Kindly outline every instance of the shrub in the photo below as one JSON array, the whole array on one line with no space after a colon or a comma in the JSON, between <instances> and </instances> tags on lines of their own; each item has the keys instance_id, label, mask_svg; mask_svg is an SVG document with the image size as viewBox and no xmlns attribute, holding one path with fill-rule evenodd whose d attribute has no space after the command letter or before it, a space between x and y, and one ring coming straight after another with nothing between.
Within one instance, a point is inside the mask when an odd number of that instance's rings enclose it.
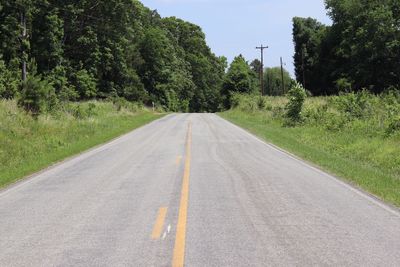
<instances>
[{"instance_id":1,"label":"shrub","mask_svg":"<svg viewBox=\"0 0 400 267\"><path fill-rule=\"evenodd\" d=\"M296 123L301 121L302 120L302 116L301 112L303 107L304 102L306 98L306 93L304 88L299 83L295 83L297 84L291 88L288 93L289 101L286 105L285 110L286 108L286 118L289 119L289 122Z\"/></svg>"},{"instance_id":2,"label":"shrub","mask_svg":"<svg viewBox=\"0 0 400 267\"><path fill-rule=\"evenodd\" d=\"M240 104L242 99L241 100L242 96L239 94L233 94L231 97L230 102L232 110L233 109L239 107Z\"/></svg>"},{"instance_id":3,"label":"shrub","mask_svg":"<svg viewBox=\"0 0 400 267\"><path fill-rule=\"evenodd\" d=\"M76 119L84 119L93 117L97 115L98 115L97 110L97 105L93 102L89 102L87 103L82 103L78 104L70 103L67 107L68 112L72 114Z\"/></svg>"},{"instance_id":4,"label":"shrub","mask_svg":"<svg viewBox=\"0 0 400 267\"><path fill-rule=\"evenodd\" d=\"M266 99L264 97L260 96L257 99L257 105L259 110L263 110L266 109L267 103Z\"/></svg>"},{"instance_id":5,"label":"shrub","mask_svg":"<svg viewBox=\"0 0 400 267\"><path fill-rule=\"evenodd\" d=\"M385 132L387 136L389 136L399 131L400 131L400 116L396 116L398 117L393 118L389 124Z\"/></svg>"},{"instance_id":6,"label":"shrub","mask_svg":"<svg viewBox=\"0 0 400 267\"><path fill-rule=\"evenodd\" d=\"M18 100L18 104L33 115L36 116L44 112L51 111L57 104L57 99L52 83L44 79L42 79L40 75L36 76L31 74L27 79L22 85L22 89L20 99Z\"/></svg>"},{"instance_id":7,"label":"shrub","mask_svg":"<svg viewBox=\"0 0 400 267\"><path fill-rule=\"evenodd\" d=\"M117 111L120 111L124 109L133 112L137 112L143 109L143 104L139 104L135 102L131 102L122 97L111 97L113 98L109 98L112 102L114 106Z\"/></svg>"},{"instance_id":8,"label":"shrub","mask_svg":"<svg viewBox=\"0 0 400 267\"><path fill-rule=\"evenodd\" d=\"M134 71L130 71L132 72L129 72L126 78L127 85L123 88L121 93L119 94L129 101L136 101L145 102L149 100L149 97L147 92L144 87L143 83L141 81L139 76Z\"/></svg>"},{"instance_id":9,"label":"shrub","mask_svg":"<svg viewBox=\"0 0 400 267\"><path fill-rule=\"evenodd\" d=\"M78 99L79 97L79 93L78 93L73 85L69 83L66 73L66 68L62 66L57 66L52 70L46 78L53 84L56 93L60 101L73 101Z\"/></svg>"},{"instance_id":10,"label":"shrub","mask_svg":"<svg viewBox=\"0 0 400 267\"><path fill-rule=\"evenodd\" d=\"M4 61L2 60L0 55L0 97L2 98L6 98L10 99L14 97L16 94L18 90L19 84L20 82L19 77L17 72L11 69L6 66Z\"/></svg>"},{"instance_id":11,"label":"shrub","mask_svg":"<svg viewBox=\"0 0 400 267\"><path fill-rule=\"evenodd\" d=\"M365 90L355 93L354 92L346 94L343 94L334 98L334 102L337 107L339 111L345 113L345 114L349 120L367 118L372 114L372 94Z\"/></svg>"},{"instance_id":12,"label":"shrub","mask_svg":"<svg viewBox=\"0 0 400 267\"><path fill-rule=\"evenodd\" d=\"M93 75L88 72L84 69L83 70L79 70L75 75L75 80L76 84L75 86L81 97L86 99L90 98L95 97L97 92L96 85L96 80L93 76Z\"/></svg>"},{"instance_id":13,"label":"shrub","mask_svg":"<svg viewBox=\"0 0 400 267\"><path fill-rule=\"evenodd\" d=\"M352 90L352 82L345 78L341 78L335 81L336 88L338 92L351 92Z\"/></svg>"},{"instance_id":14,"label":"shrub","mask_svg":"<svg viewBox=\"0 0 400 267\"><path fill-rule=\"evenodd\" d=\"M273 106L271 110L272 114L272 117L276 119L280 119L285 116L285 109L283 107L279 106L275 106L274 107Z\"/></svg>"}]
</instances>

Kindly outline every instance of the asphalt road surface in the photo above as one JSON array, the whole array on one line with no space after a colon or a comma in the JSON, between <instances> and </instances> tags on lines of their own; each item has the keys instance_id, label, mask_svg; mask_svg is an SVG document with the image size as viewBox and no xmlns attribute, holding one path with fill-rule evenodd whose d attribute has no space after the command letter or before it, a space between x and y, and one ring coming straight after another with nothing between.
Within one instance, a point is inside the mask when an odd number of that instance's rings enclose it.
<instances>
[{"instance_id":1,"label":"asphalt road surface","mask_svg":"<svg viewBox=\"0 0 400 267\"><path fill-rule=\"evenodd\" d=\"M300 266L400 266L400 212L390 207L329 175L265 143L214 114L179 114L167 116L111 142L67 161L0 192L0 266L172 266Z\"/></svg>"}]
</instances>

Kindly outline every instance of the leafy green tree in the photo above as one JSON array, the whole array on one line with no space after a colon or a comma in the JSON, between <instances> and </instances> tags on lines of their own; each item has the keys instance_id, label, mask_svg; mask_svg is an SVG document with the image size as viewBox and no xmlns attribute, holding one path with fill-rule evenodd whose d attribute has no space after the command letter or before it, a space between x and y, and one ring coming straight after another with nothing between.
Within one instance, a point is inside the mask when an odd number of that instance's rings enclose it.
<instances>
[{"instance_id":1,"label":"leafy green tree","mask_svg":"<svg viewBox=\"0 0 400 267\"><path fill-rule=\"evenodd\" d=\"M330 94L343 90L353 90L358 91L365 87L374 93L379 93L389 88L400 88L400 65L398 64L400 56L400 2L396 0L325 0L326 6L333 22L332 26L328 27L310 18L294 18L293 38L295 45L295 68L297 80L303 82L303 65L306 82L305 86L315 95Z\"/></svg>"},{"instance_id":2,"label":"leafy green tree","mask_svg":"<svg viewBox=\"0 0 400 267\"><path fill-rule=\"evenodd\" d=\"M288 71L284 69L283 72L284 84L284 88L282 85L282 77L281 68L279 67L275 67L271 68L266 68L264 72L264 87L265 85L264 91L268 95L276 96L279 95L284 95L292 86L294 82L293 81Z\"/></svg>"},{"instance_id":3,"label":"leafy green tree","mask_svg":"<svg viewBox=\"0 0 400 267\"><path fill-rule=\"evenodd\" d=\"M242 55L238 55L240 56L235 57L228 70L224 81L223 88L224 104L226 108L230 108L231 104L231 97L233 93L252 93L257 90L255 87L254 73L245 59Z\"/></svg>"},{"instance_id":4,"label":"leafy green tree","mask_svg":"<svg viewBox=\"0 0 400 267\"><path fill-rule=\"evenodd\" d=\"M179 58L184 58L188 65L192 78L194 84L196 88L193 92L193 96L190 100L190 110L199 112L204 111L217 111L220 105L221 93L221 88L226 66L226 58L218 58L212 53L205 40L205 36L200 27L191 23L173 17L162 19L163 26L169 31L169 37L175 46L180 47L177 54Z\"/></svg>"},{"instance_id":5,"label":"leafy green tree","mask_svg":"<svg viewBox=\"0 0 400 267\"><path fill-rule=\"evenodd\" d=\"M286 106L286 116L289 120L289 124L294 123L300 122L302 119L302 114L301 114L304 102L306 98L306 92L305 90L300 83L296 83L288 92L289 100Z\"/></svg>"},{"instance_id":6,"label":"leafy green tree","mask_svg":"<svg viewBox=\"0 0 400 267\"><path fill-rule=\"evenodd\" d=\"M0 55L0 97L3 98L13 98L17 93L19 85L19 78L20 78L18 70L18 66L14 66L13 68L11 64L10 63L7 67Z\"/></svg>"},{"instance_id":7,"label":"leafy green tree","mask_svg":"<svg viewBox=\"0 0 400 267\"><path fill-rule=\"evenodd\" d=\"M330 50L328 34L330 28L311 18L301 18L295 17L293 20L293 39L295 47L294 63L295 67L295 73L297 81L299 82L314 95L321 95L331 93L334 86L331 78L330 57Z\"/></svg>"},{"instance_id":8,"label":"leafy green tree","mask_svg":"<svg viewBox=\"0 0 400 267\"><path fill-rule=\"evenodd\" d=\"M141 101L147 104L155 102L167 109L177 111L217 111L221 105L221 89L226 67L226 59L215 56L207 45L204 34L199 26L176 18L162 18L157 12L146 8L139 0L85 0L81 1L67 0L3 0L0 5L0 52L3 56L0 66L1 77L0 82L0 97L13 97L19 93L12 85L20 83L22 77L15 78L15 70L21 68L22 62L33 60L37 63L37 74L28 73L51 84L58 98L63 101L96 98L118 98L123 97L131 101ZM36 88L33 84L40 83L37 78L32 77L29 87ZM20 38L25 27L27 33L26 38ZM21 22L22 14L26 22L26 28ZM31 91L23 89L25 95L29 95Z\"/></svg>"},{"instance_id":9,"label":"leafy green tree","mask_svg":"<svg viewBox=\"0 0 400 267\"><path fill-rule=\"evenodd\" d=\"M64 24L62 19L59 14L59 8L52 4L48 1L42 0L41 1L37 0L35 12L31 24L31 38L30 36L31 50L30 57L35 59L37 66L39 72L46 74L50 72L56 67L62 64L64 51L62 46L64 32L63 30Z\"/></svg>"},{"instance_id":10,"label":"leafy green tree","mask_svg":"<svg viewBox=\"0 0 400 267\"><path fill-rule=\"evenodd\" d=\"M144 63L141 67L139 72L142 78L143 84L148 91L153 101L158 102L163 102L165 94L165 85L168 81L173 70L173 63L177 61L174 48L163 30L159 28L150 28L146 33L140 45L140 50Z\"/></svg>"},{"instance_id":11,"label":"leafy green tree","mask_svg":"<svg viewBox=\"0 0 400 267\"><path fill-rule=\"evenodd\" d=\"M253 71L258 78L262 67L261 65L261 61L257 59L253 60L250 64L250 66Z\"/></svg>"},{"instance_id":12,"label":"leafy green tree","mask_svg":"<svg viewBox=\"0 0 400 267\"><path fill-rule=\"evenodd\" d=\"M96 82L95 78L86 70L84 69L76 72L75 77L75 86L81 98L86 99L91 98L96 96L96 90L97 90L96 86Z\"/></svg>"},{"instance_id":13,"label":"leafy green tree","mask_svg":"<svg viewBox=\"0 0 400 267\"><path fill-rule=\"evenodd\" d=\"M386 88L393 86L399 87L400 83L400 68L399 64L400 52L400 2L396 0L326 0L326 6L333 21L332 31L340 37L340 41L335 48L335 54L339 59L341 63L339 67L342 77L337 78L346 78L353 81L353 88L359 90L364 87L369 88L375 92L380 92Z\"/></svg>"}]
</instances>

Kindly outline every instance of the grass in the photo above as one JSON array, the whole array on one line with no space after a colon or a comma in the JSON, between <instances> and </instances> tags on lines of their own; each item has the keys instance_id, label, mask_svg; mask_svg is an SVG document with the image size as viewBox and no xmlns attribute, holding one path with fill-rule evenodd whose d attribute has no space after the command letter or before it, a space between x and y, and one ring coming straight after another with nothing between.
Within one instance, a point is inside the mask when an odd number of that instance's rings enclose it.
<instances>
[{"instance_id":1,"label":"grass","mask_svg":"<svg viewBox=\"0 0 400 267\"><path fill-rule=\"evenodd\" d=\"M234 109L219 114L224 118L248 130L258 136L302 158L319 166L329 172L336 175L390 203L400 207L400 131L396 127L394 131L388 131L392 126L400 109L400 101L395 103L378 96L367 96L371 112L368 113L366 106L361 109L363 116L349 114L348 109L343 109L341 103L346 96L337 97L310 98L306 101L303 111L304 122L294 127L284 127L284 106L287 100L282 98L266 97L261 109L257 107L257 100L252 100L248 97L242 97L238 106ZM388 113L386 109L394 110L393 116Z\"/></svg>"},{"instance_id":2,"label":"grass","mask_svg":"<svg viewBox=\"0 0 400 267\"><path fill-rule=\"evenodd\" d=\"M38 171L52 164L79 153L99 144L101 144L130 131L162 116L161 114L154 114L138 106L132 105L121 106L117 103L93 101L81 103L72 103L66 104L51 114L42 115L35 119L17 107L16 102L11 100L0 100L0 188L10 184L28 175Z\"/></svg>"}]
</instances>

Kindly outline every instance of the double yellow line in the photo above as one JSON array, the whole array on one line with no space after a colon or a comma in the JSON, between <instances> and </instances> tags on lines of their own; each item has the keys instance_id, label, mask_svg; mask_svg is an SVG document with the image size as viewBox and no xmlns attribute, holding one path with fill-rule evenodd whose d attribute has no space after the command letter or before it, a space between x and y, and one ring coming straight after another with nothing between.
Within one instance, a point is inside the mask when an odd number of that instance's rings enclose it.
<instances>
[{"instance_id":1,"label":"double yellow line","mask_svg":"<svg viewBox=\"0 0 400 267\"><path fill-rule=\"evenodd\" d=\"M190 170L191 158L192 131L192 125L190 121L188 128L185 149L186 147L185 156L185 160L183 180L182 184L180 204L176 234L175 244L174 248L172 266L177 267L184 266L185 248L186 230L188 205L189 189Z\"/></svg>"}]
</instances>

